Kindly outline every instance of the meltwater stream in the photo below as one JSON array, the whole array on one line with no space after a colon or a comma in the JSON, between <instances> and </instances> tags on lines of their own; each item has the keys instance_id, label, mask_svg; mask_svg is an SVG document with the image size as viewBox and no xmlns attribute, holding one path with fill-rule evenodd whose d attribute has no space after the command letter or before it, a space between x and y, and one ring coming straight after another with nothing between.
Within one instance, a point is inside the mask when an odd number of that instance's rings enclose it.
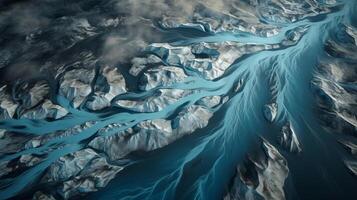
<instances>
[{"instance_id":1,"label":"meltwater stream","mask_svg":"<svg viewBox=\"0 0 357 200\"><path fill-rule=\"evenodd\" d=\"M269 1L223 1L219 9L208 3L179 1L174 5L190 5L193 9L192 17L172 16L159 10L169 2L150 1L151 10L158 9L158 14L146 11L129 1L87 2L70 3L60 0L39 4L51 10L44 12L30 2L4 3L1 20L20 12L21 8L29 5L29 11L40 11L34 20L26 22L37 24L34 30L2 22L3 35L0 40L5 50L1 51L2 83L0 98L1 117L0 198L5 199L255 199L354 199L357 195L356 127L357 33L357 3L353 0L339 1L291 0ZM15 49L24 39L26 48ZM36 68L30 72L20 65ZM233 4L239 12L228 10ZM131 8L131 17L124 11ZM16 69L26 72L15 75ZM58 40L52 40L54 33ZM11 35L11 42L6 41Z\"/></svg>"}]
</instances>

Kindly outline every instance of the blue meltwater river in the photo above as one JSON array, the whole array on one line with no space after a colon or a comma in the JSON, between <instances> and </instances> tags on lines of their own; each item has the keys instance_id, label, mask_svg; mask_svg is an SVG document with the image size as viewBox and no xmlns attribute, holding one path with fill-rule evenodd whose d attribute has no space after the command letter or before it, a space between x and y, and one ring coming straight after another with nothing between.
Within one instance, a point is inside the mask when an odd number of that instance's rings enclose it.
<instances>
[{"instance_id":1,"label":"blue meltwater river","mask_svg":"<svg viewBox=\"0 0 357 200\"><path fill-rule=\"evenodd\" d=\"M0 199L207 199L355 199L357 195L357 82L357 0L272 0L212 1L204 2L151 0L147 2L117 1L84 1L72 2L56 0L42 2L18 1L1 3L0 22L1 35L0 68L0 148Z\"/></svg>"}]
</instances>

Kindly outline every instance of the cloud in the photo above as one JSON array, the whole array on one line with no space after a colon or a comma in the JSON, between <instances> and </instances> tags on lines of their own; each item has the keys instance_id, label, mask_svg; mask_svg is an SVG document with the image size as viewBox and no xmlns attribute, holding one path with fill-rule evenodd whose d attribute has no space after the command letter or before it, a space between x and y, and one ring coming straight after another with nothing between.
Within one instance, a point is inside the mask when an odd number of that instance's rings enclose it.
<instances>
[{"instance_id":1,"label":"cloud","mask_svg":"<svg viewBox=\"0 0 357 200\"><path fill-rule=\"evenodd\" d=\"M2 10L0 14L0 29L7 31L2 35L9 34L12 40L8 40L0 38L0 44L17 60L11 60L7 70L9 72L7 76L14 79L20 76L28 74L35 75L38 69L37 62L40 65L44 63L56 63L56 59L67 63L68 59L57 58L58 56L65 55L67 50L61 46L74 46L79 43L84 39L90 38L92 34L85 34L89 32L85 27L80 27L81 23L74 23L81 19L89 23L88 27L94 28L96 34L100 35L101 39L92 39L94 48L89 50L99 58L93 58L112 64L119 62L128 62L142 50L147 45L154 42L162 42L165 35L154 26L155 23L168 17L172 17L179 22L191 22L193 17L196 13L197 7L203 4L210 9L222 10L227 9L225 1L206 0L112 0L104 3L92 4L81 2L70 1L59 4L59 0L45 0L41 1L26 1L13 3ZM71 55L80 61L80 58L75 54L79 54L81 50L89 46L76 45L76 52L70 51ZM115 27L103 27L103 21L118 19ZM40 58L46 51L47 45L55 56L50 58ZM25 38L33 38L30 36L36 36L33 43L22 41ZM17 48L12 44L19 44L21 48ZM66 45L69 43L73 41L73 45ZM71 20L75 21L71 24L68 24Z\"/></svg>"},{"instance_id":2,"label":"cloud","mask_svg":"<svg viewBox=\"0 0 357 200\"><path fill-rule=\"evenodd\" d=\"M124 38L117 35L112 35L105 38L105 39L102 52L101 61L103 61L108 64L115 64L118 62L126 62L144 47L147 45L144 41L136 39L137 40L129 40L128 42L127 38Z\"/></svg>"},{"instance_id":3,"label":"cloud","mask_svg":"<svg viewBox=\"0 0 357 200\"><path fill-rule=\"evenodd\" d=\"M26 35L44 26L48 25L48 24L50 20L42 14L41 8L35 5L31 4L19 3L21 4L15 4L5 11L1 13L0 18L1 24L4 25L9 24L13 27L13 31L18 34L22 34ZM42 7L42 9L46 9L44 8Z\"/></svg>"}]
</instances>

